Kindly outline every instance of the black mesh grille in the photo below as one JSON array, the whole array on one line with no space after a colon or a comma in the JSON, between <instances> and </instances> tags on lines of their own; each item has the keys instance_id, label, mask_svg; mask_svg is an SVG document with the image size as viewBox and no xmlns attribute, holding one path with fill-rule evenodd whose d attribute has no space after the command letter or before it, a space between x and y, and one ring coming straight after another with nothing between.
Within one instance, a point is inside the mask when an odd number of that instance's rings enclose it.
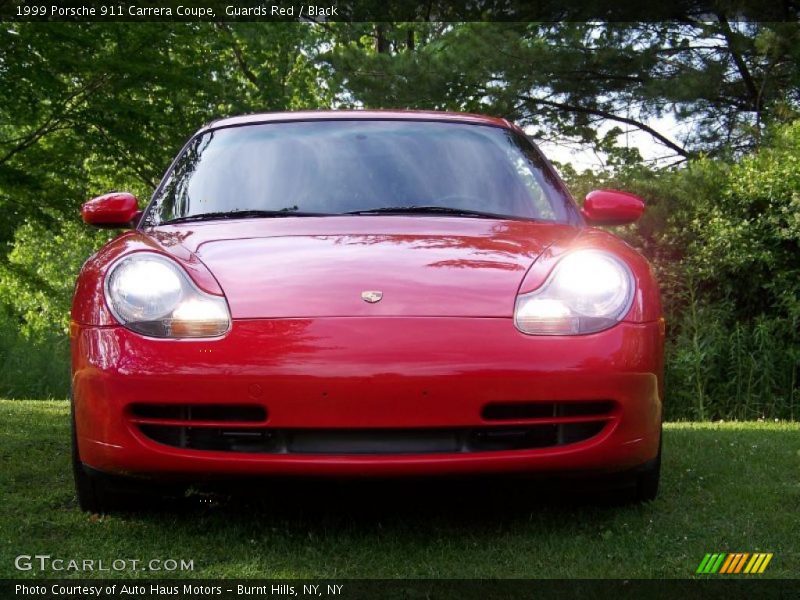
<instances>
[{"instance_id":1,"label":"black mesh grille","mask_svg":"<svg viewBox=\"0 0 800 600\"><path fill-rule=\"evenodd\" d=\"M467 453L532 449L559 446L589 439L602 431L607 421L597 422L553 424L515 427L498 427L419 429L292 429L189 427L153 425L140 425L140 429L146 436L159 443L186 449L252 453L341 455L346 454L380 455L446 453Z\"/></svg>"}]
</instances>

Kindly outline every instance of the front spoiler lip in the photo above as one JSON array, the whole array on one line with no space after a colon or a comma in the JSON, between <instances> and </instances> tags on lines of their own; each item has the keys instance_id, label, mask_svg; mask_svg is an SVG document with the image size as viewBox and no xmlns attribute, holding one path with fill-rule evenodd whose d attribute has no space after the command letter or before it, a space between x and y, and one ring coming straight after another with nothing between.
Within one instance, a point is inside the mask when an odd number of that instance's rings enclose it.
<instances>
[{"instance_id":1,"label":"front spoiler lip","mask_svg":"<svg viewBox=\"0 0 800 600\"><path fill-rule=\"evenodd\" d=\"M91 456L101 450L102 460L86 464L99 471L148 478L184 478L188 480L215 480L231 476L298 476L355 478L370 477L397 477L507 473L612 473L638 467L654 457L647 436L619 443L615 438L617 423L611 422L604 430L588 440L563 446L528 450L496 451L451 454L445 453L389 455L320 455L254 454L180 449L156 443L136 431L134 447L113 447L85 438L81 440Z\"/></svg>"},{"instance_id":2,"label":"front spoiler lip","mask_svg":"<svg viewBox=\"0 0 800 600\"><path fill-rule=\"evenodd\" d=\"M133 424L129 422L129 431L138 444L165 456L181 456L188 459L234 460L240 456L249 461L268 460L274 462L279 458L285 458L287 463L295 462L331 462L369 465L383 462L387 463L440 462L447 463L463 459L468 460L485 455L491 457L509 457L562 455L576 450L580 452L602 443L613 433L618 424L618 418L610 418L599 433L583 441L557 446L515 450L493 450L466 452L396 453L352 454L344 453L340 454L326 453L322 454L306 453L257 453L235 452L181 448L160 443L148 437ZM507 422L481 423L483 427L502 426ZM532 426L539 423L527 420L526 425ZM636 443L641 440L632 440L628 443Z\"/></svg>"}]
</instances>

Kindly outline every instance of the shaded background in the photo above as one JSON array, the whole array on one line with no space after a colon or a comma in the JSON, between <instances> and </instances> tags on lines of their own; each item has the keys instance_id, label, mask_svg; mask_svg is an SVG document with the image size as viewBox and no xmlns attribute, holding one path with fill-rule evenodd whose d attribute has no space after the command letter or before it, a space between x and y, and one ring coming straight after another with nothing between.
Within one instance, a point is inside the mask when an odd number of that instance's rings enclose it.
<instances>
[{"instance_id":1,"label":"shaded background","mask_svg":"<svg viewBox=\"0 0 800 600\"><path fill-rule=\"evenodd\" d=\"M731 20L721 13L699 19L688 14L670 23L138 23L0 23L0 396L20 398L66 397L69 391L68 312L75 277L83 261L113 234L84 227L77 212L83 200L111 190L131 190L146 202L175 153L199 126L220 116L257 111L356 107L466 110L511 118L539 141L574 145L597 153L600 167L582 172L566 163L557 165L578 200L593 187L618 187L643 195L649 208L643 220L620 233L652 261L661 283L668 321L667 419L796 418L800 409L800 252L800 27L796 22L766 23ZM658 161L645 160L629 139L634 132L660 149Z\"/></svg>"}]
</instances>

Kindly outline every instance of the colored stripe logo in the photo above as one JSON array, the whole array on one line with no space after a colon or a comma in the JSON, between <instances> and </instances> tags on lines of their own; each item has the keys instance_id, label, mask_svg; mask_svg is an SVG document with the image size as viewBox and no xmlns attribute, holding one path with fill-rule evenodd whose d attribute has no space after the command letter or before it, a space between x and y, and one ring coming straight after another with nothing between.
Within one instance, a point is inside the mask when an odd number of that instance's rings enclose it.
<instances>
[{"instance_id":1,"label":"colored stripe logo","mask_svg":"<svg viewBox=\"0 0 800 600\"><path fill-rule=\"evenodd\" d=\"M760 574L764 572L767 566L772 559L774 553L709 553L704 556L696 571L697 574Z\"/></svg>"}]
</instances>

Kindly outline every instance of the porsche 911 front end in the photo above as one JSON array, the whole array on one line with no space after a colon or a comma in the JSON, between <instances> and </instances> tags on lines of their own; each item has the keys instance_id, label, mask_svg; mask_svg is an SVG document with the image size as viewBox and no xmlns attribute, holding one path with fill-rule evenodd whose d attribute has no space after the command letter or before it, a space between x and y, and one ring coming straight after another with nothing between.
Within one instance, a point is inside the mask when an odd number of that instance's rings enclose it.
<instances>
[{"instance_id":1,"label":"porsche 911 front end","mask_svg":"<svg viewBox=\"0 0 800 600\"><path fill-rule=\"evenodd\" d=\"M641 200L619 192L595 191L580 213L551 167L517 128L500 119L439 113L330 112L258 115L222 120L199 131L179 155L141 217L131 196L112 193L84 205L84 219L99 225L135 224L88 260L79 277L72 312L73 393L76 484L82 508L101 511L113 509L123 490L146 490L151 481L193 482L233 475L390 476L489 473L633 474L635 497L648 500L656 494L660 454L663 330L658 290L645 259L607 231L586 225L632 221L642 210Z\"/></svg>"}]
</instances>

